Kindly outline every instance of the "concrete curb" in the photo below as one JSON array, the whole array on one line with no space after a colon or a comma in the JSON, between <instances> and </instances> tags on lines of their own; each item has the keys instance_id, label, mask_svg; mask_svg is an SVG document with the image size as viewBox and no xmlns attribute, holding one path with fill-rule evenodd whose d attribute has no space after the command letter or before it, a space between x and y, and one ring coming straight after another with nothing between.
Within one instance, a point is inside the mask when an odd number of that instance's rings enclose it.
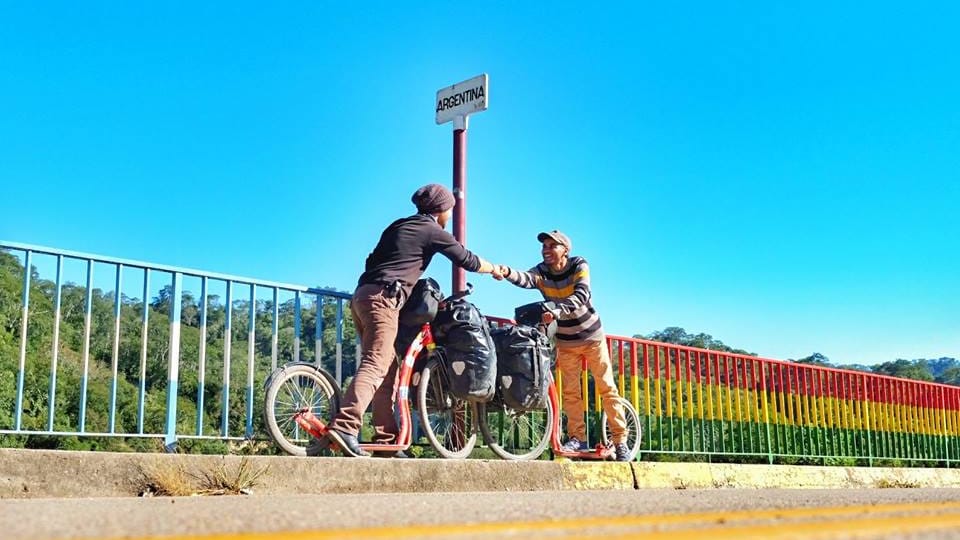
<instances>
[{"instance_id":1,"label":"concrete curb","mask_svg":"<svg viewBox=\"0 0 960 540\"><path fill-rule=\"evenodd\" d=\"M624 490L650 488L815 488L960 487L960 469L910 469L638 462L630 464L614 463L555 461L514 462L489 460L458 461L425 459L407 460L373 459L215 456L52 451L0 449L0 498L136 497L143 490L145 475L180 469L195 474L221 469L235 472L245 458L249 469L264 472L253 489L256 495L346 493L578 490Z\"/></svg>"},{"instance_id":2,"label":"concrete curb","mask_svg":"<svg viewBox=\"0 0 960 540\"><path fill-rule=\"evenodd\" d=\"M677 489L734 488L744 489L785 488L809 489L850 488L909 488L932 487L960 487L960 469L927 468L923 469L900 468L836 467L814 466L756 465L689 463L660 463L638 462L632 465L638 489L672 487Z\"/></svg>"}]
</instances>

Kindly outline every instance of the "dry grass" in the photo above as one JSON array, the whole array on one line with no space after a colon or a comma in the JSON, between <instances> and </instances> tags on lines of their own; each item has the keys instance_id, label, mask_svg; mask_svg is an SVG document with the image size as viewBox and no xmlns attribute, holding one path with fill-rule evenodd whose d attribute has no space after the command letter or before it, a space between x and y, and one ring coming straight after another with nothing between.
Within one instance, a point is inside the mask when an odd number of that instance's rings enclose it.
<instances>
[{"instance_id":1,"label":"dry grass","mask_svg":"<svg viewBox=\"0 0 960 540\"><path fill-rule=\"evenodd\" d=\"M193 477L185 471L181 464L159 463L151 466L142 466L140 471L141 479L140 496L188 496L195 494L195 489Z\"/></svg>"},{"instance_id":2,"label":"dry grass","mask_svg":"<svg viewBox=\"0 0 960 540\"><path fill-rule=\"evenodd\" d=\"M236 468L229 468L222 462L211 470L188 471L181 464L158 464L154 466L141 468L141 496L148 496L232 495L249 494L258 481L267 471L267 467L254 468L248 458L244 456Z\"/></svg>"},{"instance_id":3,"label":"dry grass","mask_svg":"<svg viewBox=\"0 0 960 540\"><path fill-rule=\"evenodd\" d=\"M218 465L213 471L201 471L194 476L200 487L199 494L210 495L249 494L260 478L267 470L266 466L255 470L247 457L243 457L235 471L230 471L222 464Z\"/></svg>"},{"instance_id":4,"label":"dry grass","mask_svg":"<svg viewBox=\"0 0 960 540\"><path fill-rule=\"evenodd\" d=\"M876 488L883 489L909 489L920 488L921 486L919 482L910 481L899 479L888 479L884 478L877 481Z\"/></svg>"}]
</instances>

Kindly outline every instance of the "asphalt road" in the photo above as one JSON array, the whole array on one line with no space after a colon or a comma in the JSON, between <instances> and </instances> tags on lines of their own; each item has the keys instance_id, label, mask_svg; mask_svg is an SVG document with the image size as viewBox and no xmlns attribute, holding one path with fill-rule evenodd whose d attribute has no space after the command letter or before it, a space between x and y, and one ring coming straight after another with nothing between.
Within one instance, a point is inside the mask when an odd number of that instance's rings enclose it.
<instances>
[{"instance_id":1,"label":"asphalt road","mask_svg":"<svg viewBox=\"0 0 960 540\"><path fill-rule=\"evenodd\" d=\"M724 538L960 538L960 489L879 489L875 490L651 490L586 492L450 493L336 495L86 499L0 499L0 536L3 540L85 538L186 538L266 540L271 538L300 540L330 538L543 538L709 538L713 540Z\"/></svg>"}]
</instances>

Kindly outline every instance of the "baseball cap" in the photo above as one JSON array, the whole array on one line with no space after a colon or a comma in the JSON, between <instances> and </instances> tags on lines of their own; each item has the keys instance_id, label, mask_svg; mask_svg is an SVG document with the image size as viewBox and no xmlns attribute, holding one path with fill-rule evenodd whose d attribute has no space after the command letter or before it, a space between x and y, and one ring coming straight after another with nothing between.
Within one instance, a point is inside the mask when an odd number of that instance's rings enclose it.
<instances>
[{"instance_id":1,"label":"baseball cap","mask_svg":"<svg viewBox=\"0 0 960 540\"><path fill-rule=\"evenodd\" d=\"M542 232L538 234L537 239L538 241L542 242L549 238L562 245L567 247L568 251L572 250L572 243L568 236L558 230L554 230L549 232Z\"/></svg>"}]
</instances>

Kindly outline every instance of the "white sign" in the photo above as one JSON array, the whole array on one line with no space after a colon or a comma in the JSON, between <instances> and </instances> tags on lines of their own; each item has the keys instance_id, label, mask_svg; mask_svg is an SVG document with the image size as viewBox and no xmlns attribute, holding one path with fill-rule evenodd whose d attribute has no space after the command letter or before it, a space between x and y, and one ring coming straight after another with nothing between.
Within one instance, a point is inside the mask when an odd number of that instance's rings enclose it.
<instances>
[{"instance_id":1,"label":"white sign","mask_svg":"<svg viewBox=\"0 0 960 540\"><path fill-rule=\"evenodd\" d=\"M488 74L483 74L470 79L439 90L436 99L436 124L442 124L450 121L458 117L465 117L473 113L484 111L488 106Z\"/></svg>"}]
</instances>

